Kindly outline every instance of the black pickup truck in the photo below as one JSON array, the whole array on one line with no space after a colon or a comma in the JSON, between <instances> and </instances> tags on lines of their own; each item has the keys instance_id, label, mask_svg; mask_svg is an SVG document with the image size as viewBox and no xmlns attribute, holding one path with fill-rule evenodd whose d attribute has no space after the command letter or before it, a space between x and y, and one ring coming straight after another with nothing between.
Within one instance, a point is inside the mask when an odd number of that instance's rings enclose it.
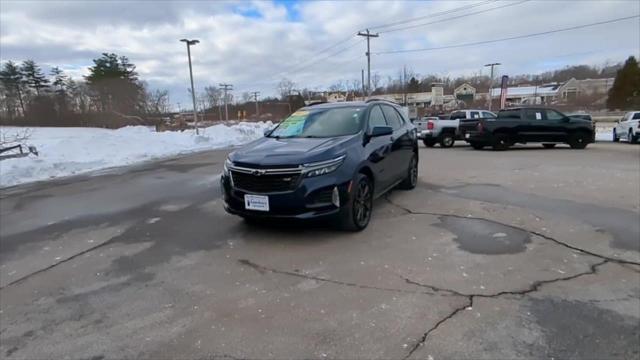
<instances>
[{"instance_id":1,"label":"black pickup truck","mask_svg":"<svg viewBox=\"0 0 640 360\"><path fill-rule=\"evenodd\" d=\"M460 122L459 130L465 141L469 143L474 149L481 149L486 146L490 146L495 150L505 150L517 143L541 143L546 148L552 148L559 143L568 143L572 149L584 149L587 145L595 140L595 132L592 122L576 117L567 116L556 110L545 108L528 108L511 108L498 111L496 118L490 118L468 119Z\"/></svg>"}]
</instances>

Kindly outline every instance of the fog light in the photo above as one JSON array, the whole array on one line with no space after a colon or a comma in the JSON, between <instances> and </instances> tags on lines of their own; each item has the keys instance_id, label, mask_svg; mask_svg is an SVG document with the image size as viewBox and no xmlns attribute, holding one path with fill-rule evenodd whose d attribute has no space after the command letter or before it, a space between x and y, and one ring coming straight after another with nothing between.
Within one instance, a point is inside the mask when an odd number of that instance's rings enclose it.
<instances>
[{"instance_id":1,"label":"fog light","mask_svg":"<svg viewBox=\"0 0 640 360\"><path fill-rule=\"evenodd\" d=\"M339 192L337 187L334 187L332 193L332 202L336 207L340 207L340 203Z\"/></svg>"}]
</instances>

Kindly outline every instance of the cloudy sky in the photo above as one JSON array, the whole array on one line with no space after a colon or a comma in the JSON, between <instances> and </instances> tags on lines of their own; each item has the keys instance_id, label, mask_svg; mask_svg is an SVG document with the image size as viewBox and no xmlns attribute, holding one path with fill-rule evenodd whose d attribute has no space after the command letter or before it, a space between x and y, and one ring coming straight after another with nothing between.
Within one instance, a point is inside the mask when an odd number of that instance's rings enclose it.
<instances>
[{"instance_id":1,"label":"cloudy sky","mask_svg":"<svg viewBox=\"0 0 640 360\"><path fill-rule=\"evenodd\" d=\"M45 68L58 65L77 79L86 73L86 69L103 51L128 56L136 66L141 78L156 88L169 89L173 103L187 104L189 81L185 45L177 40L184 38L199 39L200 43L191 49L197 93L205 86L224 82L234 84L236 97L245 91L261 91L263 95L275 95L277 82L286 76L301 87L323 89L339 80L359 79L361 69L366 68L366 42L355 33L368 27L381 36L372 40L372 71L384 77L395 76L404 65L419 74L455 75L485 73L482 64L501 61L500 74L537 73L571 64L585 63L598 65L623 61L628 55L640 55L640 17L605 24L526 38L460 47L452 46L520 36L640 15L640 2L632 0L606 1L485 0L420 2L416 1L335 1L250 1L244 2L188 1L12 1L0 0L0 60L34 59ZM432 50L383 54L387 51L419 49Z\"/></svg>"}]
</instances>

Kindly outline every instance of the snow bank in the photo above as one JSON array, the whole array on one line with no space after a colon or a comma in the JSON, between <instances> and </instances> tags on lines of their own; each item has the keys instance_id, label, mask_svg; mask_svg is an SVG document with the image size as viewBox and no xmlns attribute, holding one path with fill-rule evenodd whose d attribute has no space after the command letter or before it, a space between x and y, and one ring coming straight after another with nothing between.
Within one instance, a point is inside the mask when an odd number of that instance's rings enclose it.
<instances>
[{"instance_id":1,"label":"snow bank","mask_svg":"<svg viewBox=\"0 0 640 360\"><path fill-rule=\"evenodd\" d=\"M611 129L603 130L598 129L596 132L596 141L612 141L613 137L613 134Z\"/></svg>"},{"instance_id":2,"label":"snow bank","mask_svg":"<svg viewBox=\"0 0 640 360\"><path fill-rule=\"evenodd\" d=\"M154 129L142 126L131 126L115 130L92 128L30 128L31 136L26 143L36 146L40 156L29 155L29 157L0 160L0 187L10 186L35 181L83 173L112 167L128 165L181 154L242 144L261 137L265 128L272 126L271 122L261 123L241 123L233 126L217 125L203 129L198 136L192 130L181 132L155 132ZM0 131L8 138L13 133L22 133L25 128L13 127L1 127Z\"/></svg>"}]
</instances>

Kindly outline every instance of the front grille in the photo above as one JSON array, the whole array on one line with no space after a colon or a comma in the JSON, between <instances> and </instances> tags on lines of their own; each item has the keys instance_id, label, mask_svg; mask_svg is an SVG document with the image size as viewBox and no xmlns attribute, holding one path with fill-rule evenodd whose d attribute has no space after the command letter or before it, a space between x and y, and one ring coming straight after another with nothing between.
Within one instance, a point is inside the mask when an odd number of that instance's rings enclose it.
<instances>
[{"instance_id":1,"label":"front grille","mask_svg":"<svg viewBox=\"0 0 640 360\"><path fill-rule=\"evenodd\" d=\"M256 175L232 170L231 173L234 187L251 192L261 193L270 192L276 192L289 191L295 189L299 180L300 174L270 174Z\"/></svg>"}]
</instances>

